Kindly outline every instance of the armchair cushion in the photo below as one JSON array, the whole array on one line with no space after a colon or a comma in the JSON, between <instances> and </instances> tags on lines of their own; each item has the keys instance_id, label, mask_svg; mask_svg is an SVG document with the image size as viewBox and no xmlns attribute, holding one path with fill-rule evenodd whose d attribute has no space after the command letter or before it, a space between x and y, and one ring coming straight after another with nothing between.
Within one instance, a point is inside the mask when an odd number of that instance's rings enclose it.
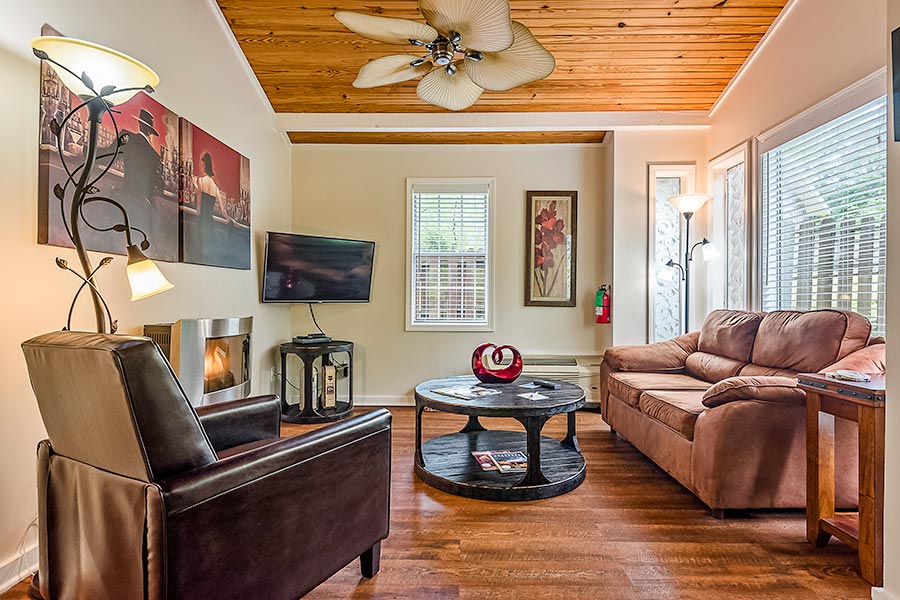
<instances>
[{"instance_id":1,"label":"armchair cushion","mask_svg":"<svg viewBox=\"0 0 900 600\"><path fill-rule=\"evenodd\" d=\"M646 345L618 346L607 349L604 354L604 362L617 371L664 372L680 372L684 367L687 356L697 350L698 332L692 332L667 341Z\"/></svg>"},{"instance_id":2,"label":"armchair cushion","mask_svg":"<svg viewBox=\"0 0 900 600\"><path fill-rule=\"evenodd\" d=\"M742 377L729 378L719 382L707 390L703 397L703 405L709 408L713 408L731 402L743 400L753 400L786 404L804 404L806 397L805 392L797 387L797 380L793 378L773 376L767 377Z\"/></svg>"},{"instance_id":3,"label":"armchair cushion","mask_svg":"<svg viewBox=\"0 0 900 600\"><path fill-rule=\"evenodd\" d=\"M732 310L717 310L710 313L705 320L701 329L698 342L698 350L710 354L729 358L744 363L749 362L755 338L762 319L762 314L753 312Z\"/></svg>"},{"instance_id":4,"label":"armchair cushion","mask_svg":"<svg viewBox=\"0 0 900 600\"><path fill-rule=\"evenodd\" d=\"M217 454L221 458L224 451L270 438L278 438L280 434L280 401L276 395L267 395L202 406L196 409L200 422Z\"/></svg>"},{"instance_id":5,"label":"armchair cushion","mask_svg":"<svg viewBox=\"0 0 900 600\"><path fill-rule=\"evenodd\" d=\"M884 373L886 369L885 363L886 345L883 343L874 343L862 349L852 353L822 370L821 372L831 372L839 370L849 370L858 371L864 373Z\"/></svg>"}]
</instances>

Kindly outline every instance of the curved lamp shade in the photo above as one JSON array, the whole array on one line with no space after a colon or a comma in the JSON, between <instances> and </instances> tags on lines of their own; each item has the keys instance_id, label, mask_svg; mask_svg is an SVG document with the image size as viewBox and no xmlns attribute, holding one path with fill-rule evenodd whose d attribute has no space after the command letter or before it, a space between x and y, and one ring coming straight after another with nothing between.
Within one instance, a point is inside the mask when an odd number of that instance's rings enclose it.
<instances>
[{"instance_id":1,"label":"curved lamp shade","mask_svg":"<svg viewBox=\"0 0 900 600\"><path fill-rule=\"evenodd\" d=\"M666 265L661 268L658 272L657 276L659 280L667 282L674 282L678 273L674 266Z\"/></svg>"},{"instance_id":2,"label":"curved lamp shade","mask_svg":"<svg viewBox=\"0 0 900 600\"><path fill-rule=\"evenodd\" d=\"M77 95L94 96L95 92L77 76L85 73L93 83L93 88L98 94L104 87L112 85L119 89L130 88L143 88L148 85L155 87L159 82L159 76L145 64L120 52L94 43L71 38L52 36L41 36L31 41L32 49L43 52L53 61L49 63L67 88ZM119 92L115 92L103 97L112 104L120 104L132 98L140 89ZM53 62L63 65L77 75L73 75Z\"/></svg>"},{"instance_id":3,"label":"curved lamp shade","mask_svg":"<svg viewBox=\"0 0 900 600\"><path fill-rule=\"evenodd\" d=\"M132 293L131 300L136 301L171 289L175 286L167 280L153 261L146 257L136 245L131 245L126 248L128 259L126 273Z\"/></svg>"},{"instance_id":4,"label":"curved lamp shade","mask_svg":"<svg viewBox=\"0 0 900 600\"><path fill-rule=\"evenodd\" d=\"M704 238L704 241L701 246L702 257L704 262L707 262L721 256L721 252L710 242Z\"/></svg>"},{"instance_id":5,"label":"curved lamp shade","mask_svg":"<svg viewBox=\"0 0 900 600\"><path fill-rule=\"evenodd\" d=\"M692 193L674 195L666 200L682 213L693 213L700 209L706 202L712 199L712 196L706 194Z\"/></svg>"}]
</instances>

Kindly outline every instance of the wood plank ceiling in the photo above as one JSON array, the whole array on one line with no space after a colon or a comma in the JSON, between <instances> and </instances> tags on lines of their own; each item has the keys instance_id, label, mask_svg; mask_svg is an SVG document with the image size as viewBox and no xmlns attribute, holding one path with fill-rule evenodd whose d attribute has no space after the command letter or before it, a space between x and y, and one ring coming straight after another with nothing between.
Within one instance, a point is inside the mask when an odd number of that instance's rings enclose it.
<instances>
[{"instance_id":1,"label":"wood plank ceiling","mask_svg":"<svg viewBox=\"0 0 900 600\"><path fill-rule=\"evenodd\" d=\"M549 78L505 92L486 92L469 111L484 112L648 111L708 110L786 4L786 0L511 0L513 19L523 22L556 57L558 67ZM364 90L351 87L359 68L372 59L395 53L409 53L411 48L370 41L345 29L332 15L337 9L423 21L415 0L218 0L218 4L277 113L360 113L447 112L418 100L415 91L416 81Z\"/></svg>"}]
</instances>

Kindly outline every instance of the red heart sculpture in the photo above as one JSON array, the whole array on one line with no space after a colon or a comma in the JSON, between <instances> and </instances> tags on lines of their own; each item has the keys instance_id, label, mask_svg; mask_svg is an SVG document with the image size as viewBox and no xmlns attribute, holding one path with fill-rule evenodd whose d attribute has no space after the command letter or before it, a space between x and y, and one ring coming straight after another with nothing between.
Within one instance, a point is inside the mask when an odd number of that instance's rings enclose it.
<instances>
[{"instance_id":1,"label":"red heart sculpture","mask_svg":"<svg viewBox=\"0 0 900 600\"><path fill-rule=\"evenodd\" d=\"M472 357L472 370L477 379L484 383L508 383L516 380L522 372L523 364L520 352L514 347L510 345L497 346L491 343L485 343L478 346L474 351ZM491 349L491 359L494 364L499 364L503 357L503 351L509 349L512 354L512 363L501 369L491 370L483 363L486 352Z\"/></svg>"}]
</instances>

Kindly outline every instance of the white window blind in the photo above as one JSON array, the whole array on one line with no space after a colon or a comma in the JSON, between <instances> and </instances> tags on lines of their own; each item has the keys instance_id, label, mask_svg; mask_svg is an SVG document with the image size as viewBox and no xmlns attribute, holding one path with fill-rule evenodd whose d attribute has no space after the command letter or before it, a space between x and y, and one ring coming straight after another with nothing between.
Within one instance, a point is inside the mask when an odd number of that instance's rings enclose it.
<instances>
[{"instance_id":1,"label":"white window blind","mask_svg":"<svg viewBox=\"0 0 900 600\"><path fill-rule=\"evenodd\" d=\"M434 326L489 327L489 237L490 191L489 184L430 184L413 184L411 191L411 303L409 325L423 327Z\"/></svg>"},{"instance_id":2,"label":"white window blind","mask_svg":"<svg viewBox=\"0 0 900 600\"><path fill-rule=\"evenodd\" d=\"M762 269L761 302L763 310L834 308L854 310L869 318L875 335L883 335L885 330L886 292L886 145L887 129L886 100L880 98L761 154L761 265Z\"/></svg>"}]
</instances>

